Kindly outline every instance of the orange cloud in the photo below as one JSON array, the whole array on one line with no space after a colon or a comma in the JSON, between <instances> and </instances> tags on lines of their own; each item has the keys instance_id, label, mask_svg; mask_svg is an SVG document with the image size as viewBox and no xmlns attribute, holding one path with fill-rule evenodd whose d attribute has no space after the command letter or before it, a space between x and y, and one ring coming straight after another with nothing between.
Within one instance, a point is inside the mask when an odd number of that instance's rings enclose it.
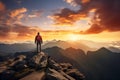
<instances>
[{"instance_id":1,"label":"orange cloud","mask_svg":"<svg viewBox=\"0 0 120 80\"><path fill-rule=\"evenodd\" d=\"M26 36L26 37L30 36L36 32L40 31L40 28L31 26L26 26L19 24L14 24L12 28L11 27L12 31L13 32L17 33L18 37L23 36L21 37Z\"/></svg>"},{"instance_id":2,"label":"orange cloud","mask_svg":"<svg viewBox=\"0 0 120 80\"><path fill-rule=\"evenodd\" d=\"M55 23L55 25L70 25L68 26L74 25L75 22L83 18L87 17L87 15L83 13L80 13L76 11L73 11L67 8L65 8L61 10L60 13L55 13L53 16L49 16L49 18L53 19Z\"/></svg>"},{"instance_id":3,"label":"orange cloud","mask_svg":"<svg viewBox=\"0 0 120 80\"><path fill-rule=\"evenodd\" d=\"M93 24L89 29L83 32L79 32L82 34L95 34L100 33L104 31L104 27L101 27L101 26L97 24Z\"/></svg>"},{"instance_id":4,"label":"orange cloud","mask_svg":"<svg viewBox=\"0 0 120 80\"><path fill-rule=\"evenodd\" d=\"M31 26L27 26L18 24L15 24L11 26L12 25L8 25L4 24L5 25L1 25L0 28L0 41L3 41L1 40L10 42L15 41L17 42L22 41L29 41L27 40L32 41L34 41L34 38L38 31L39 32L40 32L43 38L43 40L48 40L57 39L61 39L65 40L67 38L65 36L68 34L70 34L74 31L66 30L43 30L38 27Z\"/></svg>"},{"instance_id":5,"label":"orange cloud","mask_svg":"<svg viewBox=\"0 0 120 80\"><path fill-rule=\"evenodd\" d=\"M24 16L24 14L19 14L21 15L17 16L18 21L19 20L23 18Z\"/></svg>"},{"instance_id":6,"label":"orange cloud","mask_svg":"<svg viewBox=\"0 0 120 80\"><path fill-rule=\"evenodd\" d=\"M14 24L18 23L16 24L20 23L19 24L21 23L21 19L24 18L25 18L25 12L27 12L27 9L25 8L21 8L17 9L11 10L6 10L4 13L0 14L1 18L0 16L1 22L1 24L5 23L3 24L10 24L8 25L12 24L10 25Z\"/></svg>"},{"instance_id":7,"label":"orange cloud","mask_svg":"<svg viewBox=\"0 0 120 80\"><path fill-rule=\"evenodd\" d=\"M28 11L27 10L26 8L20 8L15 10L14 10L10 12L10 17L12 17L13 18L18 16Z\"/></svg>"},{"instance_id":8,"label":"orange cloud","mask_svg":"<svg viewBox=\"0 0 120 80\"><path fill-rule=\"evenodd\" d=\"M29 40L34 37L34 34L35 36L37 32L41 31L41 29L37 27L31 26L27 26L19 24L10 25L4 24L2 25L0 25L0 39L3 40L3 39L6 40L10 40L10 41L18 39L21 40L28 40L29 38Z\"/></svg>"},{"instance_id":9,"label":"orange cloud","mask_svg":"<svg viewBox=\"0 0 120 80\"><path fill-rule=\"evenodd\" d=\"M83 4L86 3L90 2L90 0L81 0L81 1Z\"/></svg>"},{"instance_id":10,"label":"orange cloud","mask_svg":"<svg viewBox=\"0 0 120 80\"><path fill-rule=\"evenodd\" d=\"M93 16L92 18L91 16L91 23L94 25L91 25L91 27L83 33L90 34L88 33L93 34L91 33L95 34L100 33L104 31L113 32L120 31L120 15L119 17L120 11L120 0L64 0L68 3L72 5L74 4L75 5L80 6L79 10L71 10L67 8L62 9L62 10L57 13L53 13L55 14L52 16L53 21L54 19L55 24L59 25L63 24L62 25L66 24L69 25L73 25L77 22L75 21L81 20L81 18L84 18L89 17L89 13L94 13Z\"/></svg>"},{"instance_id":11,"label":"orange cloud","mask_svg":"<svg viewBox=\"0 0 120 80\"><path fill-rule=\"evenodd\" d=\"M32 40L30 39L35 37L33 36L35 36L37 32L41 31L42 30L38 27L30 26L26 26L21 23L21 19L26 17L25 12L26 14L27 10L26 8L18 8L20 9L9 10L3 11L5 12L0 13L0 41L11 41L9 42L17 40L20 41ZM36 13L36 15L40 15L38 14Z\"/></svg>"},{"instance_id":12,"label":"orange cloud","mask_svg":"<svg viewBox=\"0 0 120 80\"><path fill-rule=\"evenodd\" d=\"M75 0L63 0L73 6L77 6L77 4L73 1Z\"/></svg>"},{"instance_id":13,"label":"orange cloud","mask_svg":"<svg viewBox=\"0 0 120 80\"><path fill-rule=\"evenodd\" d=\"M0 3L0 11L4 11L5 10L5 6L1 1Z\"/></svg>"}]
</instances>

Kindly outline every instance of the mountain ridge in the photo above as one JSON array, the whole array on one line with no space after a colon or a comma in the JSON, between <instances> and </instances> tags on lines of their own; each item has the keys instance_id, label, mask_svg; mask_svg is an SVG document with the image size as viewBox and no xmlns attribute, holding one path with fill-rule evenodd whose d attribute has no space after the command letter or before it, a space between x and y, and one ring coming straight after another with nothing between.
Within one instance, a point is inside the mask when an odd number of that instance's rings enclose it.
<instances>
[{"instance_id":1,"label":"mountain ridge","mask_svg":"<svg viewBox=\"0 0 120 80\"><path fill-rule=\"evenodd\" d=\"M33 52L35 53L34 55L30 57L23 55L19 55L13 58L8 60L9 61L1 62L0 69L1 69L0 72L0 80L84 80L85 76L77 69L73 68L73 66L69 63L58 63L52 59L53 58L49 56L42 52L41 53L37 53Z\"/></svg>"},{"instance_id":2,"label":"mountain ridge","mask_svg":"<svg viewBox=\"0 0 120 80\"><path fill-rule=\"evenodd\" d=\"M57 53L53 51L56 51L54 47L53 48L49 48L48 50L46 49L43 51L47 53L54 58L55 58L55 60L59 61L59 57L60 58L63 60L60 60L60 62L64 61L65 60L66 62L70 62L75 68L79 69L82 73L86 75L86 80L102 80L100 79L105 80L118 80L120 79L119 74L120 74L120 70L119 66L120 67L119 63L120 59L120 53L113 52L104 47L99 49L95 51L91 51L86 54L85 54L80 51L82 50L78 51L79 49L73 49L71 48L67 50L61 49L63 50L59 52L59 55L55 56L56 54ZM52 51L55 53L50 53L50 51ZM60 48L56 48L58 49ZM60 50L56 50L58 51Z\"/></svg>"}]
</instances>

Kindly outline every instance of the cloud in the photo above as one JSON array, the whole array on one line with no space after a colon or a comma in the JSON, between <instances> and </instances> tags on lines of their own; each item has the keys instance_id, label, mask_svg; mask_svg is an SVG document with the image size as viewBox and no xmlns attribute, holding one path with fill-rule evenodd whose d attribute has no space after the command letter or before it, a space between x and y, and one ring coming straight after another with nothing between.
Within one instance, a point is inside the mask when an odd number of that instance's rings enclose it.
<instances>
[{"instance_id":1,"label":"cloud","mask_svg":"<svg viewBox=\"0 0 120 80\"><path fill-rule=\"evenodd\" d=\"M6 39L7 37L8 39L12 36L11 33L15 33L12 35L14 35L14 39L17 38L22 38L26 37L24 38L33 37L31 36L35 35L36 32L41 31L41 29L37 27L31 26L27 26L19 24L10 25L4 24L2 25L0 25L0 38L4 38L3 37Z\"/></svg>"},{"instance_id":2,"label":"cloud","mask_svg":"<svg viewBox=\"0 0 120 80\"><path fill-rule=\"evenodd\" d=\"M119 17L120 11L120 7L119 9L120 5L120 1L118 0L94 0L90 2L89 5L92 4L90 5L94 5L96 6L92 6L95 8L96 8L95 17L94 15L93 24L95 22L96 23L97 22L100 26L101 28L102 26L102 30L96 29L97 32L98 30L98 33L105 31L113 32L116 31L120 31L120 25L119 20L120 22L120 15ZM97 4L99 5L96 5L95 5L95 2ZM98 20L99 18L99 22ZM91 27L92 29L92 26Z\"/></svg>"},{"instance_id":3,"label":"cloud","mask_svg":"<svg viewBox=\"0 0 120 80\"><path fill-rule=\"evenodd\" d=\"M35 36L37 32L41 31L42 30L38 27L32 26L27 26L22 24L21 20L27 17L28 17L26 13L27 13L28 9L27 11L27 8L17 8L12 10L4 9L6 10L2 9L1 10L3 11L0 11L0 41L17 41L15 40L21 41L32 40L30 39L35 37L33 36ZM34 14L38 16L41 15L37 13L40 11L35 11ZM0 4L1 6L1 2Z\"/></svg>"},{"instance_id":4,"label":"cloud","mask_svg":"<svg viewBox=\"0 0 120 80\"><path fill-rule=\"evenodd\" d=\"M7 9L1 13L0 14L0 39L3 39L4 36L4 39L10 39L8 40L16 39L20 39L20 40L25 38L29 38L34 35L35 35L36 32L40 31L40 28L32 26L26 26L21 23L21 19L25 18L25 14L27 11L27 9L25 8L20 8L12 10L7 10Z\"/></svg>"},{"instance_id":5,"label":"cloud","mask_svg":"<svg viewBox=\"0 0 120 80\"><path fill-rule=\"evenodd\" d=\"M64 0L68 3L72 5L79 6L80 6L79 10L76 11L68 9L69 8L64 8L60 11L57 13L56 13L52 16L51 16L55 23L56 24L58 25L63 24L73 25L76 21L81 20L83 18L89 17L88 14L92 11L94 14L92 20L91 20L93 25L91 25L90 29L86 30L85 34L86 33L92 33L90 34L94 33L92 34L96 33L100 33L104 31L108 31L111 32L116 31L120 31L120 15L119 17L120 11L120 0ZM96 24L100 26L92 27L95 26L95 23ZM99 30L99 28L101 28L102 26L102 29ZM96 31L93 30L96 29Z\"/></svg>"},{"instance_id":6,"label":"cloud","mask_svg":"<svg viewBox=\"0 0 120 80\"><path fill-rule=\"evenodd\" d=\"M85 4L91 1L92 0L63 0L67 3L68 3L73 6L79 6L83 4Z\"/></svg>"},{"instance_id":7,"label":"cloud","mask_svg":"<svg viewBox=\"0 0 120 80\"><path fill-rule=\"evenodd\" d=\"M20 4L24 1L22 0L15 0L15 1L18 5L22 5Z\"/></svg>"},{"instance_id":8,"label":"cloud","mask_svg":"<svg viewBox=\"0 0 120 80\"><path fill-rule=\"evenodd\" d=\"M61 9L58 13L54 13L51 17L53 17L50 19L53 19L56 25L65 25L63 24L68 25L74 26L74 23L78 21L78 20L82 20L84 18L88 17L90 11L94 9L92 7L88 7L84 6L88 3L89 3L89 0L65 0L66 2L74 6L79 6L80 7L79 10L72 10L68 8L65 8Z\"/></svg>"},{"instance_id":9,"label":"cloud","mask_svg":"<svg viewBox=\"0 0 120 80\"><path fill-rule=\"evenodd\" d=\"M18 8L20 9L16 9L10 12L10 17L15 18L13 17L18 17L24 13L28 11L27 10L26 8Z\"/></svg>"},{"instance_id":10,"label":"cloud","mask_svg":"<svg viewBox=\"0 0 120 80\"><path fill-rule=\"evenodd\" d=\"M19 24L15 24L14 26L13 24L12 31L13 32L14 32L18 34L18 36L26 36L26 37L34 34L34 33L39 31L40 29L36 27L35 29L33 26L28 27L30 26L27 26Z\"/></svg>"},{"instance_id":11,"label":"cloud","mask_svg":"<svg viewBox=\"0 0 120 80\"><path fill-rule=\"evenodd\" d=\"M84 32L80 32L83 34L96 34L101 32L105 29L97 24L93 24L89 29Z\"/></svg>"},{"instance_id":12,"label":"cloud","mask_svg":"<svg viewBox=\"0 0 120 80\"><path fill-rule=\"evenodd\" d=\"M21 41L25 41L30 40L31 41L32 40L33 41L35 37L35 34L36 36L37 32L40 32L43 38L43 40L47 40L50 39L48 40L52 39L50 40L57 38L55 39L59 39L63 38L61 39L66 38L64 37L68 34L72 34L70 33L75 31L67 30L43 30L38 27L32 26L27 26L20 24L11 24L13 25L4 24L2 25L0 25L0 41L4 40L5 41L10 42L14 41L18 42Z\"/></svg>"},{"instance_id":13,"label":"cloud","mask_svg":"<svg viewBox=\"0 0 120 80\"><path fill-rule=\"evenodd\" d=\"M0 3L0 11L4 11L6 7L5 6L1 1Z\"/></svg>"},{"instance_id":14,"label":"cloud","mask_svg":"<svg viewBox=\"0 0 120 80\"><path fill-rule=\"evenodd\" d=\"M33 10L28 16L29 18L33 18L40 17L42 15L43 11L39 10Z\"/></svg>"},{"instance_id":15,"label":"cloud","mask_svg":"<svg viewBox=\"0 0 120 80\"><path fill-rule=\"evenodd\" d=\"M75 0L63 0L73 6L77 6L77 4L73 1Z\"/></svg>"},{"instance_id":16,"label":"cloud","mask_svg":"<svg viewBox=\"0 0 120 80\"><path fill-rule=\"evenodd\" d=\"M87 17L87 15L83 13L79 13L79 11L73 11L67 8L63 8L65 9L61 9L60 13L56 13L52 16L49 17L54 20L56 26L57 25L72 25L77 21L85 17Z\"/></svg>"},{"instance_id":17,"label":"cloud","mask_svg":"<svg viewBox=\"0 0 120 80\"><path fill-rule=\"evenodd\" d=\"M90 2L92 0L81 0L81 3L85 4L86 3Z\"/></svg>"},{"instance_id":18,"label":"cloud","mask_svg":"<svg viewBox=\"0 0 120 80\"><path fill-rule=\"evenodd\" d=\"M28 11L27 10L26 8L17 8L19 9L10 10L6 9L3 11L1 11L0 16L0 24L12 24L10 25L18 23L20 24L22 19L25 18L26 14L24 14Z\"/></svg>"},{"instance_id":19,"label":"cloud","mask_svg":"<svg viewBox=\"0 0 120 80\"><path fill-rule=\"evenodd\" d=\"M3 25L0 25L0 37L2 37L0 38L7 37L10 31L10 27L7 27Z\"/></svg>"}]
</instances>

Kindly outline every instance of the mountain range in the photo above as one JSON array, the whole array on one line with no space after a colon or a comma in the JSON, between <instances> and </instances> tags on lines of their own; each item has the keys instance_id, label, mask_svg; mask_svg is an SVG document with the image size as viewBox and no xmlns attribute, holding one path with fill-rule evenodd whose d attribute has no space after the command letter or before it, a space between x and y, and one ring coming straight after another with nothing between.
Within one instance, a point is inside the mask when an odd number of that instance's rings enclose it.
<instances>
[{"instance_id":1,"label":"mountain range","mask_svg":"<svg viewBox=\"0 0 120 80\"><path fill-rule=\"evenodd\" d=\"M42 50L45 54L51 57L57 62L60 63L68 63L72 64L74 68L78 69L79 71L85 75L85 80L120 80L120 63L119 65L120 57L120 53L116 52L113 52L108 49L104 47L98 49L94 51L87 51L87 54L84 50L80 49L72 48L74 47L64 48L64 49L57 46L52 47L46 48ZM10 57L9 56L5 57L7 56L1 56L1 59L3 58L3 60L1 60L3 62L9 59L10 58L14 58L20 55L23 55L27 57L31 57L35 55L34 52L35 51L28 51L24 52L17 52Z\"/></svg>"},{"instance_id":2,"label":"mountain range","mask_svg":"<svg viewBox=\"0 0 120 80\"><path fill-rule=\"evenodd\" d=\"M42 49L50 48L56 46L61 48L64 49L71 47L77 49L81 49L85 51L86 54L88 50L89 51L94 51L102 47L105 47L110 50L114 52L118 52L118 53L120 52L120 48L119 45L120 47L120 42L102 43L104 42L96 42L84 40L72 41L65 41L57 40L54 40L50 41L45 41L42 45ZM30 42L31 43L18 43L10 44L0 43L0 55L4 55L11 54L17 52L21 52L32 51L36 50L36 45L34 43Z\"/></svg>"},{"instance_id":3,"label":"mountain range","mask_svg":"<svg viewBox=\"0 0 120 80\"><path fill-rule=\"evenodd\" d=\"M71 63L74 67L78 68L84 75L85 73L86 79L87 80L120 80L120 63L119 65L120 57L120 53L116 53L109 50L103 47L95 51L88 51L86 55L84 51L80 49L70 48L64 49L57 47L51 47L53 48L48 48L43 51L45 52L49 55L53 57L56 61L61 62L65 62L63 61Z\"/></svg>"}]
</instances>

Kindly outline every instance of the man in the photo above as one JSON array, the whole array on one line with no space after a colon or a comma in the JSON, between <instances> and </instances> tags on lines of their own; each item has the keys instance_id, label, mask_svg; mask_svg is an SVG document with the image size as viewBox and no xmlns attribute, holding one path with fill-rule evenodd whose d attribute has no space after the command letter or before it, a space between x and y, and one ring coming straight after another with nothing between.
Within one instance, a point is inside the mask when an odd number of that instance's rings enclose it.
<instances>
[{"instance_id":1,"label":"man","mask_svg":"<svg viewBox=\"0 0 120 80\"><path fill-rule=\"evenodd\" d=\"M35 38L35 43L37 46L37 52L39 52L39 49L41 53L41 44L43 43L42 38L39 32L38 32Z\"/></svg>"}]
</instances>

